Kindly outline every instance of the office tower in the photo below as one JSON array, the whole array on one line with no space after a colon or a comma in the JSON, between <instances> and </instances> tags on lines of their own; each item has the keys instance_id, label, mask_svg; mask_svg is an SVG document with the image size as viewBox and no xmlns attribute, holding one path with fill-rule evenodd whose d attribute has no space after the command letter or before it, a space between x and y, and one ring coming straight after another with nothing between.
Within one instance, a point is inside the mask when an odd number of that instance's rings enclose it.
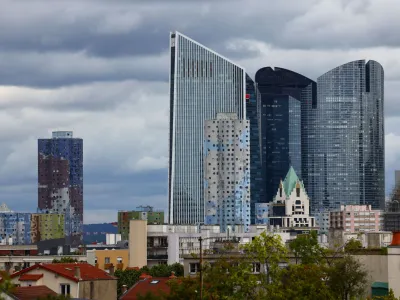
<instances>
[{"instance_id":1,"label":"office tower","mask_svg":"<svg viewBox=\"0 0 400 300\"><path fill-rule=\"evenodd\" d=\"M258 115L259 97L259 93L256 85L252 79L246 74L246 115L250 128L250 191L251 189L250 200L251 224L255 224L256 204L260 202L260 199L265 199L265 188L263 180L261 161L261 148L259 130L259 119Z\"/></svg>"},{"instance_id":2,"label":"office tower","mask_svg":"<svg viewBox=\"0 0 400 300\"><path fill-rule=\"evenodd\" d=\"M345 64L333 69L319 77L317 81L318 89L318 102L315 108L315 121L310 129L315 139L308 150L312 164L308 171L308 189L312 191L311 200L315 211L338 209L342 205L371 205L373 209L383 208L385 199L384 182L384 124L383 115L384 93L384 72L382 66L374 61L370 61L366 64L363 59Z\"/></svg>"},{"instance_id":3,"label":"office tower","mask_svg":"<svg viewBox=\"0 0 400 300\"><path fill-rule=\"evenodd\" d=\"M245 103L245 72L243 68L204 46L179 33L170 33L170 53L171 57L170 74L170 122L169 145L169 223L180 224L204 223L204 190L203 167L203 153L204 121L215 118L217 113L236 113L239 119L244 120L246 116Z\"/></svg>"},{"instance_id":4,"label":"office tower","mask_svg":"<svg viewBox=\"0 0 400 300\"><path fill-rule=\"evenodd\" d=\"M292 166L300 178L304 178L303 173L308 171L309 160L307 151L309 140L308 125L309 127L309 110L315 105L316 99L316 83L308 78L292 71L281 68L276 68L266 67L257 71L255 79L260 96L259 114L262 172L265 189L264 197L259 200L260 204L272 201L276 193L276 188L285 176L288 169ZM307 190L307 180L304 180Z\"/></svg>"},{"instance_id":5,"label":"office tower","mask_svg":"<svg viewBox=\"0 0 400 300\"><path fill-rule=\"evenodd\" d=\"M38 139L38 211L44 213L57 213L65 215L65 234L69 239L67 241L73 245L81 244L83 227L83 140L79 138L73 138L73 133L69 131L61 131L57 132L53 132L51 139Z\"/></svg>"},{"instance_id":6,"label":"office tower","mask_svg":"<svg viewBox=\"0 0 400 300\"><path fill-rule=\"evenodd\" d=\"M394 185L395 187L400 186L400 170L395 170L395 185Z\"/></svg>"},{"instance_id":7,"label":"office tower","mask_svg":"<svg viewBox=\"0 0 400 300\"><path fill-rule=\"evenodd\" d=\"M204 188L205 210L205 225L221 225L221 232L225 232L230 225L244 225L244 231L248 233L250 222L250 143L249 138L250 132L248 120L244 120L238 119L236 113L218 113L215 120L205 120L204 131Z\"/></svg>"},{"instance_id":8,"label":"office tower","mask_svg":"<svg viewBox=\"0 0 400 300\"><path fill-rule=\"evenodd\" d=\"M129 211L118 211L118 232L121 236L122 240L129 240L129 224L130 220L147 220L147 224L164 224L164 211L160 209L155 209L150 206L138 206L135 210Z\"/></svg>"}]
</instances>

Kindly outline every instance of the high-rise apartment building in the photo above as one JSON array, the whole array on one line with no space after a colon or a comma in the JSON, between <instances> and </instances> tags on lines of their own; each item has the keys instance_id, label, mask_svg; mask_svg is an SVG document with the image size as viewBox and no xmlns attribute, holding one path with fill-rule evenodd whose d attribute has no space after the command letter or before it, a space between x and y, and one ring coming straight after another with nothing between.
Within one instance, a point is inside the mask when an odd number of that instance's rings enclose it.
<instances>
[{"instance_id":1,"label":"high-rise apartment building","mask_svg":"<svg viewBox=\"0 0 400 300\"><path fill-rule=\"evenodd\" d=\"M373 209L383 208L385 199L384 182L384 124L383 115L384 93L384 72L382 66L374 61L370 61L366 64L364 60L358 60L339 66L319 77L317 81L318 89L318 101L308 116L313 120L308 124L309 138L309 143L307 151L309 162L306 174L303 174L312 203L312 209L316 212L327 210L338 209L342 205L371 205Z\"/></svg>"},{"instance_id":2,"label":"high-rise apartment building","mask_svg":"<svg viewBox=\"0 0 400 300\"><path fill-rule=\"evenodd\" d=\"M266 67L257 71L255 79L260 96L259 112L260 140L262 167L262 172L264 184L266 190L264 196L260 198L258 202L264 203L272 201L276 193L276 187L285 176L288 169L292 166L300 178L303 178L303 172L307 172L307 167L309 163L307 150L310 137L308 131L309 115L308 110L312 108L316 102L316 83L308 78L302 75L286 69ZM307 181L304 180L307 189Z\"/></svg>"},{"instance_id":3,"label":"high-rise apartment building","mask_svg":"<svg viewBox=\"0 0 400 300\"><path fill-rule=\"evenodd\" d=\"M177 32L170 33L170 121L169 144L169 223L180 224L192 224L204 222L204 191L203 156L204 121L215 118L217 113L236 113L239 119L246 120L245 98L246 88L245 84L246 80L244 69L233 62L193 40Z\"/></svg>"},{"instance_id":4,"label":"high-rise apartment building","mask_svg":"<svg viewBox=\"0 0 400 300\"><path fill-rule=\"evenodd\" d=\"M204 188L205 210L205 225L221 225L221 232L225 232L230 225L244 225L246 233L250 225L250 136L249 121L238 119L236 113L218 113L215 120L205 120L204 131Z\"/></svg>"},{"instance_id":5,"label":"high-rise apartment building","mask_svg":"<svg viewBox=\"0 0 400 300\"><path fill-rule=\"evenodd\" d=\"M375 231L379 231L383 229L383 211L379 210L373 210L371 205L341 205L340 209L332 211L330 211L330 228L338 228L343 229L347 232L360 232Z\"/></svg>"},{"instance_id":6,"label":"high-rise apartment building","mask_svg":"<svg viewBox=\"0 0 400 300\"><path fill-rule=\"evenodd\" d=\"M68 242L74 245L81 243L83 227L83 140L79 138L73 138L73 133L69 131L61 131L57 132L53 132L51 139L38 139L38 211L44 213L56 213L65 215L65 235L69 238Z\"/></svg>"},{"instance_id":7,"label":"high-rise apartment building","mask_svg":"<svg viewBox=\"0 0 400 300\"><path fill-rule=\"evenodd\" d=\"M250 198L250 203L251 223L256 224L256 204L260 203L260 199L265 199L265 185L263 181L263 176L261 160L260 128L259 115L260 94L254 81L246 74L246 115L250 128L250 191L251 189Z\"/></svg>"}]
</instances>

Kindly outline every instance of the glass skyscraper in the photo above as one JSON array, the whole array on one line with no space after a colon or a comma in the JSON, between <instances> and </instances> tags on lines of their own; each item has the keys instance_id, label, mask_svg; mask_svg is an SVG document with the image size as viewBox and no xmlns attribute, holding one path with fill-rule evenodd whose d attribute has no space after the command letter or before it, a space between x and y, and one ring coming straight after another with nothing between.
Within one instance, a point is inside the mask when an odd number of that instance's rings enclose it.
<instances>
[{"instance_id":1,"label":"glass skyscraper","mask_svg":"<svg viewBox=\"0 0 400 300\"><path fill-rule=\"evenodd\" d=\"M246 81L244 68L180 33L176 32L170 34L170 122L169 145L169 224L192 224L204 222L204 187L203 162L204 120L216 119L217 113L236 113L239 119L246 119L245 98L246 89L245 82Z\"/></svg>"},{"instance_id":2,"label":"glass skyscraper","mask_svg":"<svg viewBox=\"0 0 400 300\"><path fill-rule=\"evenodd\" d=\"M285 176L289 168L292 166L300 178L303 178L302 174L308 163L308 152L307 154L309 136L308 129L308 107L312 108L315 104L316 100L316 83L308 78L302 75L286 69L266 67L257 71L256 78L257 87L260 94L259 107L260 137L263 184L265 188L265 193L263 198L260 197L259 202L271 202L276 193L276 187Z\"/></svg>"},{"instance_id":3,"label":"glass skyscraper","mask_svg":"<svg viewBox=\"0 0 400 300\"><path fill-rule=\"evenodd\" d=\"M254 81L246 74L246 117L250 124L250 186L251 194L250 192L251 214L251 223L255 225L256 203L260 203L260 199L265 199L265 186L263 182L261 159L260 130L259 116L260 94Z\"/></svg>"},{"instance_id":4,"label":"glass skyscraper","mask_svg":"<svg viewBox=\"0 0 400 300\"><path fill-rule=\"evenodd\" d=\"M370 61L366 64L364 60L357 60L337 67L319 77L317 81L318 89L318 101L309 116L311 120L308 128L313 139L308 148L310 163L308 167L307 177L308 189L314 212L337 208L342 204L370 204L374 208L383 208L385 199L384 182L384 124L383 115L384 93L384 72L382 66L374 61Z\"/></svg>"}]
</instances>

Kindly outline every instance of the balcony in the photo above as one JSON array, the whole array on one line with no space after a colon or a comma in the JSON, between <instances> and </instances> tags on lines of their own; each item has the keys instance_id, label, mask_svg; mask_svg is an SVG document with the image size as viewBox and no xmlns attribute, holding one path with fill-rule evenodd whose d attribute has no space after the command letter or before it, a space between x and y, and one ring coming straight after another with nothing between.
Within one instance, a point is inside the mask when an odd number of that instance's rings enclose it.
<instances>
[{"instance_id":1,"label":"balcony","mask_svg":"<svg viewBox=\"0 0 400 300\"><path fill-rule=\"evenodd\" d=\"M147 259L150 260L166 260L168 259L168 255L159 255L149 254L148 256L147 254Z\"/></svg>"},{"instance_id":2,"label":"balcony","mask_svg":"<svg viewBox=\"0 0 400 300\"><path fill-rule=\"evenodd\" d=\"M117 263L116 268L118 270L123 270L123 268L124 264L122 263Z\"/></svg>"},{"instance_id":3,"label":"balcony","mask_svg":"<svg viewBox=\"0 0 400 300\"><path fill-rule=\"evenodd\" d=\"M104 269L110 269L108 268L113 267L113 264L111 263L105 263L104 265Z\"/></svg>"}]
</instances>

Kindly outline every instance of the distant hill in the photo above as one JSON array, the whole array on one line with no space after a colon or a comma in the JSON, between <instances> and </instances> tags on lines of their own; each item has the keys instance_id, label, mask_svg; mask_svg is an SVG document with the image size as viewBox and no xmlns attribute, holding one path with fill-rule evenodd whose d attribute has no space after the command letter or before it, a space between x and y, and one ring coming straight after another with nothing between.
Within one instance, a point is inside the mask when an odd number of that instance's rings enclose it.
<instances>
[{"instance_id":1,"label":"distant hill","mask_svg":"<svg viewBox=\"0 0 400 300\"><path fill-rule=\"evenodd\" d=\"M95 242L101 242L105 243L106 241L106 233L118 233L117 223L102 223L100 224L84 224L83 226L84 234L84 238L83 236L84 243L89 244Z\"/></svg>"}]
</instances>

